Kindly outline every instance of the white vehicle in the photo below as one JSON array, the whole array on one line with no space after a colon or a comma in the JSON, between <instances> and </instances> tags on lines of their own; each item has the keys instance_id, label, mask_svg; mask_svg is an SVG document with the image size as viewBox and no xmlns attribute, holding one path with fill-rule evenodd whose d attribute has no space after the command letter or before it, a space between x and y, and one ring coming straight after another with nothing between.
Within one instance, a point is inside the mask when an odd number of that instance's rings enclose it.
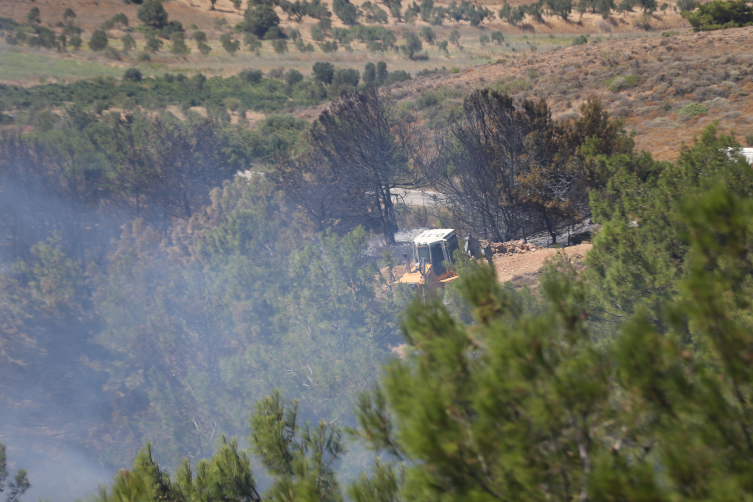
<instances>
[{"instance_id":1,"label":"white vehicle","mask_svg":"<svg viewBox=\"0 0 753 502\"><path fill-rule=\"evenodd\" d=\"M412 259L407 263L408 271L397 282L407 284L419 285L426 284L431 286L442 285L458 278L456 272L447 270L444 263L453 263L453 254L459 247L459 240L453 229L430 229L422 232L414 238L411 247Z\"/></svg>"}]
</instances>

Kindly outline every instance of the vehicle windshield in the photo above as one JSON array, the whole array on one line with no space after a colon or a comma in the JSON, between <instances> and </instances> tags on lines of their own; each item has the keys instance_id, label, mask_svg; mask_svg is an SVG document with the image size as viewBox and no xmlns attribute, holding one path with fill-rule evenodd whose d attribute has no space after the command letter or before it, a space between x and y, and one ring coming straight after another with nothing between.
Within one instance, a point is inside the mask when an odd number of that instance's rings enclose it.
<instances>
[{"instance_id":1,"label":"vehicle windshield","mask_svg":"<svg viewBox=\"0 0 753 502\"><path fill-rule=\"evenodd\" d=\"M418 245L417 248L418 253L417 261L421 261L422 259L427 263L431 263L431 259L428 245Z\"/></svg>"},{"instance_id":2,"label":"vehicle windshield","mask_svg":"<svg viewBox=\"0 0 753 502\"><path fill-rule=\"evenodd\" d=\"M443 264L444 259L444 255L442 247L442 243L435 243L431 245L431 260L434 272L436 276L442 275L446 270Z\"/></svg>"}]
</instances>

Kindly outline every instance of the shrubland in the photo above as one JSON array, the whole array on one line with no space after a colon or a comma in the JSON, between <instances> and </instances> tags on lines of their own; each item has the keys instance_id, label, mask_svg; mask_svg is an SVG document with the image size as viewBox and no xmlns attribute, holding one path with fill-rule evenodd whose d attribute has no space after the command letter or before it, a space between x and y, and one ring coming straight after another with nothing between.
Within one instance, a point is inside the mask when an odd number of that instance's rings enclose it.
<instances>
[{"instance_id":1,"label":"shrubland","mask_svg":"<svg viewBox=\"0 0 753 502\"><path fill-rule=\"evenodd\" d=\"M716 117L746 129L745 117L727 117L726 106L747 96L750 63L745 55L703 56L738 39L671 32L662 37L612 41L586 36L564 40L569 48L541 55L541 38L477 33L498 13L470 3L336 3L333 15L323 2L250 2L236 27L221 17L206 32L169 18L170 5L147 0L137 8L142 26L116 15L87 33L67 10L59 26L43 26L33 8L23 20L0 19L0 26L18 50L93 50L133 61L198 49L208 59L269 50L310 53L308 35L336 56L360 48L386 58L357 68L318 60L306 76L297 69L246 67L235 76L205 76L197 71L155 74L148 65L132 65L121 78L0 88L0 350L9 362L2 368L4 406L22 416L86 417L74 440L111 469L126 467L94 498L155 500L342 500L458 499L625 500L743 499L750 496L748 329L750 168L734 151L740 144L708 123ZM597 223L593 252L577 268L562 259L551 264L536 290L497 283L490 269L457 256L461 280L419 303L412 291L391 284L392 256L375 257L369 245L376 233L389 243L402 222L394 191L408 188L439 190L448 198L430 221L498 241L544 234L549 241L585 223ZM613 9L649 16L660 7L649 2L539 2L526 6L503 5L499 15L511 27L592 13L609 18ZM511 57L470 71L441 68L410 74L392 64L396 57L410 64L441 54L456 57L471 40ZM632 127L662 142L661 125L676 131L679 123L703 133L660 161L637 149ZM729 3L714 2L684 16L702 21L699 30L726 26ZM366 466L364 448L375 451L373 471L350 483ZM132 56L111 52L130 37ZM247 129L250 111L269 114ZM313 29L291 29L286 23L307 20ZM18 497L29 482L23 475L14 481ZM393 31L390 18L405 20L406 29ZM307 113L319 116L313 125L299 118Z\"/></svg>"},{"instance_id":2,"label":"shrubland","mask_svg":"<svg viewBox=\"0 0 753 502\"><path fill-rule=\"evenodd\" d=\"M250 457L232 440L221 438L214 456L197 462L184 461L171 476L157 461L150 445L138 454L131 470L122 470L94 499L119 500L126 496L147 500L223 500L236 497L248 500L342 500L344 491L355 500L503 500L524 498L528 500L679 500L744 498L750 494L749 445L751 377L747 360L750 350L750 199L753 171L742 157L728 149L738 145L710 127L673 162L656 162L646 153L597 154L592 161L604 164L608 183L590 193L595 219L602 227L581 273L563 258L550 263L537 294L497 283L490 267L458 258L462 277L441 296L411 300L401 319L405 356L387 361L374 385L359 394L355 409L356 425L346 429L327 421L302 424L297 406L276 390L248 408L250 451L272 478L265 491L256 480ZM363 441L379 455L370 471L344 489L335 472L346 448L344 433Z\"/></svg>"}]
</instances>

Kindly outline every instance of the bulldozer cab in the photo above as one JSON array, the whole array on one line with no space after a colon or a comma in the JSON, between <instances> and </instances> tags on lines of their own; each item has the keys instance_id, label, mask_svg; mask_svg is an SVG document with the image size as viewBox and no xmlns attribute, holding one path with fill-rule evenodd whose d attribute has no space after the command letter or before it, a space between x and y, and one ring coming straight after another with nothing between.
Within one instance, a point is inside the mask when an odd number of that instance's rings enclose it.
<instances>
[{"instance_id":1,"label":"bulldozer cab","mask_svg":"<svg viewBox=\"0 0 753 502\"><path fill-rule=\"evenodd\" d=\"M427 284L431 286L439 286L458 278L455 273L446 269L444 263L453 263L453 254L459 247L459 241L453 229L433 229L421 232L413 241L411 247L411 256L407 265L407 273L397 281L401 283L416 285Z\"/></svg>"},{"instance_id":2,"label":"bulldozer cab","mask_svg":"<svg viewBox=\"0 0 753 502\"><path fill-rule=\"evenodd\" d=\"M453 229L438 229L436 230L425 230L414 239L413 244L413 250L414 262L423 262L427 264L431 264L434 272L438 277L444 274L446 269L442 262L453 263L453 252L459 248L458 239Z\"/></svg>"}]
</instances>

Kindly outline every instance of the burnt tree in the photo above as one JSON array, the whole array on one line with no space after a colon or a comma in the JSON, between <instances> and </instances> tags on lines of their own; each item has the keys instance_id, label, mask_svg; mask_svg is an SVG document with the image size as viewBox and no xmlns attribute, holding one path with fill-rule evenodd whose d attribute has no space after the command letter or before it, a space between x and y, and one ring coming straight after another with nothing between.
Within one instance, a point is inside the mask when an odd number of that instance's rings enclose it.
<instances>
[{"instance_id":1,"label":"burnt tree","mask_svg":"<svg viewBox=\"0 0 753 502\"><path fill-rule=\"evenodd\" d=\"M373 88L369 88L361 92L347 95L334 102L331 110L323 112L312 127L309 137L312 151L326 162L343 197L340 201L340 211L344 214L358 216L369 226L376 228L382 233L388 243L394 243L394 234L397 230L396 208L394 198L394 190L415 187L418 180L416 173L410 168L405 144L411 141L412 128L403 121L398 120L388 94Z\"/></svg>"}]
</instances>

